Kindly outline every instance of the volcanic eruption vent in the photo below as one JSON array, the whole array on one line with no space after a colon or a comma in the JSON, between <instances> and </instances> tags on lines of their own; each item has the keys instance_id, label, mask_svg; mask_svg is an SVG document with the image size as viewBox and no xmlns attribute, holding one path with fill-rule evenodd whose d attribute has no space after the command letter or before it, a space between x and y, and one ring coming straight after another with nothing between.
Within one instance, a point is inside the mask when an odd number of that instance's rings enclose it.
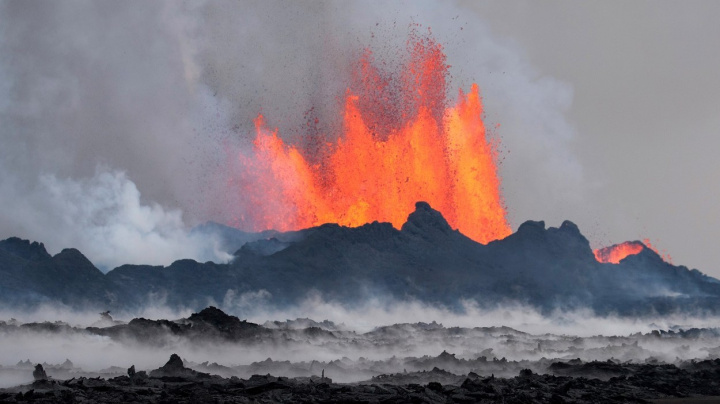
<instances>
[{"instance_id":1,"label":"volcanic eruption vent","mask_svg":"<svg viewBox=\"0 0 720 404\"><path fill-rule=\"evenodd\" d=\"M370 50L365 50L354 68L353 81L345 94L342 116L342 133L324 135L329 141L315 142L321 146L311 150L287 144L260 114L255 121L256 133L252 153L239 155L242 174L232 179L231 185L244 195L246 210L230 224L244 229L258 231L269 229L288 231L332 222L347 226L357 226L374 221L390 222L399 229L418 200L426 201L443 213L450 225L478 242L485 243L511 234L500 189L500 179L497 168L497 145L486 138L486 129L482 119L483 107L478 86L474 83L467 94L460 89L456 103L449 107L446 99L448 68L442 46L431 37L412 33L407 43L406 54L398 69L384 71Z\"/></svg>"}]
</instances>

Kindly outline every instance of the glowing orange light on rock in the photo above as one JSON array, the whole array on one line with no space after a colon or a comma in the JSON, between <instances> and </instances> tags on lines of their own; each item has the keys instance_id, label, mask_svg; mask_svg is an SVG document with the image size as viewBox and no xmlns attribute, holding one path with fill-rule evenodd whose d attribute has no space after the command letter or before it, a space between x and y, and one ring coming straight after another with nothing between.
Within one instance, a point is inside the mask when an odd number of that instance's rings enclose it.
<instances>
[{"instance_id":1,"label":"glowing orange light on rock","mask_svg":"<svg viewBox=\"0 0 720 404\"><path fill-rule=\"evenodd\" d=\"M409 58L400 75L385 74L377 68L371 51L364 52L357 65L353 82L345 97L342 120L343 131L337 139L312 152L314 159L307 158L308 151L284 143L276 131L268 128L262 115L257 118L253 154L238 157L244 172L238 181L249 203L244 213L231 224L252 231L271 229L286 231L330 223L356 227L372 221L390 222L397 228L401 227L417 201L426 201L445 216L450 225L476 241L483 243L502 238L511 233L500 191L496 146L487 140L485 127L482 120L483 108L478 86L474 84L467 95L460 90L456 104L448 108L446 98L446 79L448 69L442 47L431 38L411 35L408 45Z\"/></svg>"},{"instance_id":2,"label":"glowing orange light on rock","mask_svg":"<svg viewBox=\"0 0 720 404\"><path fill-rule=\"evenodd\" d=\"M616 264L628 256L640 253L643 249L647 248L653 251L661 257L665 262L672 263L671 255L665 253L661 254L655 246L651 243L649 239L645 238L642 242L636 241L627 241L623 243L614 245L600 249L594 250L595 259L599 262Z\"/></svg>"},{"instance_id":3,"label":"glowing orange light on rock","mask_svg":"<svg viewBox=\"0 0 720 404\"><path fill-rule=\"evenodd\" d=\"M628 256L640 253L645 247L642 243L634 241L628 241L622 243L595 250L594 254L598 262L618 264L620 261Z\"/></svg>"}]
</instances>

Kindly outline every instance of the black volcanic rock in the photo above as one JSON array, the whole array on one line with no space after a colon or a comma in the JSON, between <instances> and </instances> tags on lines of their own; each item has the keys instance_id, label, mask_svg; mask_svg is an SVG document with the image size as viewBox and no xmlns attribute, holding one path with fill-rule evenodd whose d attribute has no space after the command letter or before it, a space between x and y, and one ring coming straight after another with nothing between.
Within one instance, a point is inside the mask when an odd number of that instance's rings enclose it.
<instances>
[{"instance_id":1,"label":"black volcanic rock","mask_svg":"<svg viewBox=\"0 0 720 404\"><path fill-rule=\"evenodd\" d=\"M41 244L12 238L0 242L0 302L18 307L28 307L42 303L59 303L70 306L103 305L111 305L115 297L114 289L104 274L76 249L66 249L54 256L50 256Z\"/></svg>"},{"instance_id":2,"label":"black volcanic rock","mask_svg":"<svg viewBox=\"0 0 720 404\"><path fill-rule=\"evenodd\" d=\"M617 368L611 372L624 375L606 380L575 375L559 376L548 374L537 374L531 369L523 368L516 377L482 377L470 371L466 377L436 368L431 371L379 375L365 382L338 385L327 378L290 378L267 375L254 375L247 379L212 376L185 368L179 356L173 355L166 365L151 372L151 376L141 381L123 376L108 379L80 377L62 381L37 381L29 385L0 390L0 402L135 402L139 403L194 402L222 402L226 403L275 402L363 403L372 402L403 403L407 402L434 403L646 403L650 400L687 398L681 402L714 402L712 398L720 395L720 385L717 380L718 365L709 360L682 368L671 365L608 364L608 368Z\"/></svg>"},{"instance_id":3,"label":"black volcanic rock","mask_svg":"<svg viewBox=\"0 0 720 404\"><path fill-rule=\"evenodd\" d=\"M235 328L241 323L238 317L234 316L228 315L221 310L213 306L209 306L198 313L193 313L188 319L188 321L194 324L198 324L205 323L219 330L225 330Z\"/></svg>"},{"instance_id":4,"label":"black volcanic rock","mask_svg":"<svg viewBox=\"0 0 720 404\"><path fill-rule=\"evenodd\" d=\"M415 211L410 214L405 224L402 226L401 231L417 236L429 239L444 235L450 234L453 230L440 212L431 208L429 204L425 202L417 202L415 206Z\"/></svg>"},{"instance_id":5,"label":"black volcanic rock","mask_svg":"<svg viewBox=\"0 0 720 404\"><path fill-rule=\"evenodd\" d=\"M51 258L51 255L46 251L44 246L42 243L32 242L15 237L13 237L0 241L0 250L7 252L25 260L34 261L42 261Z\"/></svg>"},{"instance_id":6,"label":"black volcanic rock","mask_svg":"<svg viewBox=\"0 0 720 404\"><path fill-rule=\"evenodd\" d=\"M43 364L37 364L34 369L33 372L33 376L34 380L46 380L48 377L42 365Z\"/></svg>"},{"instance_id":7,"label":"black volcanic rock","mask_svg":"<svg viewBox=\"0 0 720 404\"><path fill-rule=\"evenodd\" d=\"M122 324L106 327L87 327L86 331L99 335L106 336L123 341L136 341L155 346L164 346L178 337L183 337L193 340L200 340L217 342L222 341L238 341L268 335L271 331L256 324L241 320L237 317L228 315L216 308L211 306L198 313L193 313L189 318L172 321L163 319L153 320L142 318L135 318L126 324Z\"/></svg>"},{"instance_id":8,"label":"black volcanic rock","mask_svg":"<svg viewBox=\"0 0 720 404\"><path fill-rule=\"evenodd\" d=\"M157 378L161 378L172 381L182 381L182 379L208 379L212 377L209 374L195 371L189 368L185 367L183 361L178 355L173 353L166 364L161 367L150 372L150 377Z\"/></svg>"},{"instance_id":9,"label":"black volcanic rock","mask_svg":"<svg viewBox=\"0 0 720 404\"><path fill-rule=\"evenodd\" d=\"M249 337L254 336L265 331L262 327L257 324L241 321L238 317L229 315L213 306L209 306L198 313L194 313L185 321L192 326L191 331L195 334L202 335L205 339L210 335L217 335L227 339L236 340Z\"/></svg>"},{"instance_id":10,"label":"black volcanic rock","mask_svg":"<svg viewBox=\"0 0 720 404\"><path fill-rule=\"evenodd\" d=\"M179 260L169 266L123 265L104 275L76 250L66 250L53 257L42 255L42 245L14 239L5 240L0 249L0 301L29 305L45 302L59 302L71 305L94 305L99 309L121 311L141 307L161 295L165 304L173 308L203 308L208 301L227 302L255 295L261 304L280 308L300 302L311 292L319 292L325 299L351 306L379 296L397 300L410 299L462 310L462 300L472 299L482 306L495 306L511 301L532 306L544 311L589 307L602 314L613 312L625 315L682 311L720 312L720 281L684 267L671 265L648 249L617 264L597 263L588 241L573 222L565 221L558 227L546 228L544 222L526 221L509 237L482 245L453 230L441 214L426 203L420 201L400 231L388 223L374 222L355 228L330 224L290 233L269 232L268 237L253 239L248 247L238 248L235 258L230 264L201 263L191 260ZM187 323L188 330L210 328L221 338L242 338L252 335L254 326L231 316L222 317L216 312L202 313ZM246 235L234 235L237 242Z\"/></svg>"},{"instance_id":11,"label":"black volcanic rock","mask_svg":"<svg viewBox=\"0 0 720 404\"><path fill-rule=\"evenodd\" d=\"M268 239L258 240L246 243L239 250L234 253L236 256L244 254L255 254L263 256L271 255L280 251L288 247L291 243L281 241L274 237Z\"/></svg>"},{"instance_id":12,"label":"black volcanic rock","mask_svg":"<svg viewBox=\"0 0 720 404\"><path fill-rule=\"evenodd\" d=\"M182 360L177 354L172 354L169 359L167 363L163 366L158 369L167 374L175 374L184 372L186 369Z\"/></svg>"},{"instance_id":13,"label":"black volcanic rock","mask_svg":"<svg viewBox=\"0 0 720 404\"><path fill-rule=\"evenodd\" d=\"M227 362L238 361L237 353L249 347L260 352L264 349L282 357L283 347L293 347L284 354L292 357L301 352L367 352L376 358L299 361L269 359L249 364L230 365L184 362L176 353L162 366L148 373L114 366L100 372L84 371L67 361L61 365L43 364L37 366L53 375L45 379L40 373L35 383L0 389L0 402L267 402L422 402L441 403L492 402L503 403L588 402L639 403L657 399L690 397L704 401L720 394L720 359L704 359L705 353L714 358L720 335L720 329L680 329L616 336L577 337L572 335L528 334L505 327L445 327L437 323L393 324L366 333L337 332L337 342L329 340L327 331L283 329L250 344L216 345L214 340L188 340L182 337L192 337L194 323L210 324L214 329L238 323L238 319L215 308L208 308L189 317L171 322L157 319L156 324L178 323L179 327L165 332L175 333L171 346L157 348L171 352L177 347L192 346L196 356L205 347L227 350ZM441 346L457 349L420 357L393 355L423 346ZM48 331L60 336L97 335L100 330L74 328L70 330L37 330L36 336L48 337ZM0 334L11 336L35 337L16 326L5 326L0 321ZM15 370L27 376L29 361L3 368L3 375ZM481 346L493 347L515 357L498 359L490 348L477 352ZM298 344L298 338L308 334L321 335L321 339ZM641 344L659 350L638 355L636 351ZM129 353L140 348L134 338ZM473 356L472 352L488 356ZM605 359L590 359L599 355ZM453 352L465 352L457 356Z\"/></svg>"}]
</instances>

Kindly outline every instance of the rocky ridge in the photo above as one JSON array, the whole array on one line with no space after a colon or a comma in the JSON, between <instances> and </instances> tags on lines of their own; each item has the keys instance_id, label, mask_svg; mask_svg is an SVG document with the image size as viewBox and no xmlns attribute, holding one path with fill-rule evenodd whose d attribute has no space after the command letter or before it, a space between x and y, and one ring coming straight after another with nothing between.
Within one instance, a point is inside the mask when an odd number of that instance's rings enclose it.
<instances>
[{"instance_id":1,"label":"rocky ridge","mask_svg":"<svg viewBox=\"0 0 720 404\"><path fill-rule=\"evenodd\" d=\"M245 242L231 247L236 257L228 264L179 260L168 266L123 265L103 274L77 250L69 249L51 257L40 244L12 238L0 242L0 302L11 307L30 308L47 303L127 313L153 303L161 295L167 308L200 310L209 301L230 302L247 294L264 295L263 305L280 309L298 304L311 293L319 293L323 299L351 306L378 296L386 300L410 300L461 310L462 301L472 300L482 307L497 307L509 303L527 305L544 312L588 307L598 314L615 313L626 316L678 313L720 313L720 282L697 271L667 263L649 248L616 264L603 264L596 261L588 241L573 223L566 221L557 228L546 228L544 222L527 221L507 238L482 245L451 229L441 214L422 201L399 231L387 223L371 223L355 228L328 224L296 232L261 234L249 241L247 232L234 237L232 228L207 225L204 230L220 229L226 245Z\"/></svg>"}]
</instances>

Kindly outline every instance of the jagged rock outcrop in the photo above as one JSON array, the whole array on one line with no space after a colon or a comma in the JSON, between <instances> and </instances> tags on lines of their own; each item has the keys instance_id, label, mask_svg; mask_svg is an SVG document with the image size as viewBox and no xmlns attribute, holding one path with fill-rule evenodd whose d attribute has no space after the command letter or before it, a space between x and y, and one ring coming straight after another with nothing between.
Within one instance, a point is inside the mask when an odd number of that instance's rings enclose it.
<instances>
[{"instance_id":1,"label":"jagged rock outcrop","mask_svg":"<svg viewBox=\"0 0 720 404\"><path fill-rule=\"evenodd\" d=\"M154 377L157 376L168 376L181 375L185 373L189 369L185 368L184 364L182 360L178 355L173 353L170 357L167 363L161 367L151 372L150 375Z\"/></svg>"},{"instance_id":2,"label":"jagged rock outcrop","mask_svg":"<svg viewBox=\"0 0 720 404\"><path fill-rule=\"evenodd\" d=\"M440 212L435 210L426 202L417 202L415 206L415 211L410 214L406 222L401 229L402 232L431 241L436 238L448 235L454 231Z\"/></svg>"},{"instance_id":3,"label":"jagged rock outcrop","mask_svg":"<svg viewBox=\"0 0 720 404\"><path fill-rule=\"evenodd\" d=\"M33 372L33 376L34 380L46 380L48 377L42 365L43 364L37 364L34 369Z\"/></svg>"},{"instance_id":4,"label":"jagged rock outcrop","mask_svg":"<svg viewBox=\"0 0 720 404\"><path fill-rule=\"evenodd\" d=\"M155 378L180 378L191 379L204 378L206 379L211 377L209 374L195 371L189 368L185 367L182 359L178 355L173 353L166 364L161 367L150 372L149 376Z\"/></svg>"},{"instance_id":5,"label":"jagged rock outcrop","mask_svg":"<svg viewBox=\"0 0 720 404\"><path fill-rule=\"evenodd\" d=\"M41 243L30 243L24 240L12 238L0 242L0 302L19 308L45 303L57 303L69 305L77 305L114 304L114 289L105 275L99 270L81 253L75 249L65 249L54 256L49 255Z\"/></svg>"},{"instance_id":6,"label":"jagged rock outcrop","mask_svg":"<svg viewBox=\"0 0 720 404\"><path fill-rule=\"evenodd\" d=\"M201 335L205 338L212 336L216 336L231 340L236 340L253 336L260 334L264 334L265 330L257 324L252 323L242 320L235 316L229 315L214 306L209 306L198 313L194 313L185 321L192 326L190 333L196 335Z\"/></svg>"},{"instance_id":7,"label":"jagged rock outcrop","mask_svg":"<svg viewBox=\"0 0 720 404\"><path fill-rule=\"evenodd\" d=\"M13 237L0 241L0 250L26 260L33 261L41 261L52 258L51 256L46 250L43 244L44 243L32 242L15 237Z\"/></svg>"}]
</instances>

